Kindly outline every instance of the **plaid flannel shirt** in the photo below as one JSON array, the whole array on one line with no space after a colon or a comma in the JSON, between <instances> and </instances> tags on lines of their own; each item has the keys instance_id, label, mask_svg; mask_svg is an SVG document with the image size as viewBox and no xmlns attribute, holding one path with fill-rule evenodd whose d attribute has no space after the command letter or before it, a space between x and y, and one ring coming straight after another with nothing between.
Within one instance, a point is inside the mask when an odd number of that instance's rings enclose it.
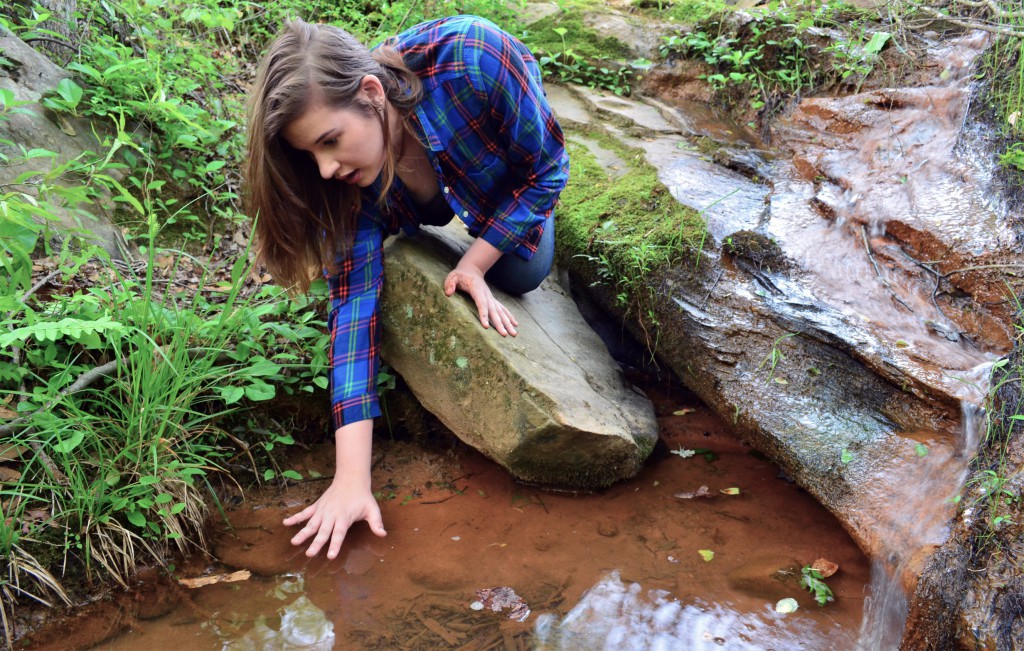
<instances>
[{"instance_id":1,"label":"plaid flannel shirt","mask_svg":"<svg viewBox=\"0 0 1024 651\"><path fill-rule=\"evenodd\" d=\"M423 82L424 96L415 109L412 121L426 147L443 195L453 212L467 224L471 235L482 238L501 250L530 260L540 240L545 220L551 213L568 178L568 162L563 135L543 94L539 66L523 44L487 20L471 16L459 16L422 23L381 44L395 49ZM364 191L353 244L339 274L327 276L332 306L329 317L332 351L331 391L334 428L380 415L375 381L379 367L380 333L378 301L383 281L382 246L386 234L417 230L416 208L400 180L396 177L383 211L378 207L379 181Z\"/></svg>"}]
</instances>

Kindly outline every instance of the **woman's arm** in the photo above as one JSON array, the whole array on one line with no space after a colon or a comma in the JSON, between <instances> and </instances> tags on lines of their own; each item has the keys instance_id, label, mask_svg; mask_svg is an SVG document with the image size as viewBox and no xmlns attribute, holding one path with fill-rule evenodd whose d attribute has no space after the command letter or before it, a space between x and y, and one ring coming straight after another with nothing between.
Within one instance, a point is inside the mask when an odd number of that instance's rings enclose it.
<instances>
[{"instance_id":1,"label":"woman's arm","mask_svg":"<svg viewBox=\"0 0 1024 651\"><path fill-rule=\"evenodd\" d=\"M368 219L360 220L350 249L338 273L327 277L332 308L328 320L331 333L331 394L336 443L336 472L333 481L320 498L306 509L284 520L285 526L307 523L292 539L293 544L300 545L314 538L305 553L314 557L329 541L328 558L336 558L350 525L360 520L366 520L376 535L385 535L378 506L370 490L370 459L372 444L372 418L380 414L376 385L379 362L380 329L377 314L382 281L381 247L383 235L380 226Z\"/></svg>"},{"instance_id":2,"label":"woman's arm","mask_svg":"<svg viewBox=\"0 0 1024 651\"><path fill-rule=\"evenodd\" d=\"M379 507L371 491L371 480L372 420L363 420L343 426L336 431L336 471L332 482L320 498L302 511L285 519L282 524L289 526L305 522L305 526L290 540L293 545L302 545L312 537L312 541L305 553L312 558L329 542L327 558L333 559L337 557L348 530L355 522L366 520L373 532L379 536L386 536Z\"/></svg>"}]
</instances>

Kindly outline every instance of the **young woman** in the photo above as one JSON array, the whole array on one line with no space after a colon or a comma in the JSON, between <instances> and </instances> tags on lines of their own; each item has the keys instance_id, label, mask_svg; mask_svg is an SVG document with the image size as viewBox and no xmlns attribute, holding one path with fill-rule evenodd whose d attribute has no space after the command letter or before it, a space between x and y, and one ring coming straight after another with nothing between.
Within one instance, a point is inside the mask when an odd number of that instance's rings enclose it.
<instances>
[{"instance_id":1,"label":"young woman","mask_svg":"<svg viewBox=\"0 0 1024 651\"><path fill-rule=\"evenodd\" d=\"M278 283L305 292L314 273L324 272L330 287L332 351L331 392L336 444L336 475L317 502L283 521L286 526L306 523L292 539L294 546L310 542L305 554L314 556L327 545L327 558L336 558L350 525L364 519L376 535L386 535L370 486L372 419L380 414L376 391L380 329L377 308L382 282L382 239L401 230L413 232L422 224L443 224L458 215L476 239L444 282L444 293L466 292L476 304L482 326L515 337L517 320L491 292L490 285L516 295L535 289L550 270L554 248L553 209L569 175L562 133L543 94L537 62L523 44L488 21L467 15L422 23L390 39L371 52L343 30L329 26L290 22L271 46L260 67L250 98L247 173L249 212L254 218L258 253Z\"/></svg>"}]
</instances>

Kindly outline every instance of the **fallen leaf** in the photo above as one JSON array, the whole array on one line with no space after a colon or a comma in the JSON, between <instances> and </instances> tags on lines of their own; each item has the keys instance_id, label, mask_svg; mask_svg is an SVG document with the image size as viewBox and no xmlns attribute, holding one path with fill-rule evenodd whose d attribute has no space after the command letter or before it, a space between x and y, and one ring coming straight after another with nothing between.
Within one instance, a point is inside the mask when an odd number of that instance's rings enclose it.
<instances>
[{"instance_id":1,"label":"fallen leaf","mask_svg":"<svg viewBox=\"0 0 1024 651\"><path fill-rule=\"evenodd\" d=\"M0 461L13 461L19 459L27 449L26 447L12 444L0 446Z\"/></svg>"},{"instance_id":2,"label":"fallen leaf","mask_svg":"<svg viewBox=\"0 0 1024 651\"><path fill-rule=\"evenodd\" d=\"M778 601L775 607L775 610L780 613L786 614L794 612L798 609L799 606L797 601L792 598L785 598Z\"/></svg>"},{"instance_id":3,"label":"fallen leaf","mask_svg":"<svg viewBox=\"0 0 1024 651\"><path fill-rule=\"evenodd\" d=\"M4 466L0 466L0 483L13 483L18 481L21 477L21 473L13 468L9 468Z\"/></svg>"},{"instance_id":4,"label":"fallen leaf","mask_svg":"<svg viewBox=\"0 0 1024 651\"><path fill-rule=\"evenodd\" d=\"M512 588L503 586L477 590L476 595L485 608L494 612L500 612L506 608L510 610L508 615L510 619L520 622L524 622L530 614L530 609L524 601L515 592Z\"/></svg>"},{"instance_id":5,"label":"fallen leaf","mask_svg":"<svg viewBox=\"0 0 1024 651\"><path fill-rule=\"evenodd\" d=\"M711 550L702 549L697 551L705 562L710 562L714 557L715 553Z\"/></svg>"},{"instance_id":6,"label":"fallen leaf","mask_svg":"<svg viewBox=\"0 0 1024 651\"><path fill-rule=\"evenodd\" d=\"M811 568L819 573L823 578L827 578L835 574L839 568L838 564L823 558L818 558L811 566Z\"/></svg>"},{"instance_id":7,"label":"fallen leaf","mask_svg":"<svg viewBox=\"0 0 1024 651\"><path fill-rule=\"evenodd\" d=\"M730 488L720 489L720 492L727 495L739 495L741 490L737 487L728 487Z\"/></svg>"},{"instance_id":8,"label":"fallen leaf","mask_svg":"<svg viewBox=\"0 0 1024 651\"><path fill-rule=\"evenodd\" d=\"M27 510L22 516L22 525L21 530L22 534L29 535L32 531L32 525L42 523L49 520L50 516L49 512L45 510Z\"/></svg>"},{"instance_id":9,"label":"fallen leaf","mask_svg":"<svg viewBox=\"0 0 1024 651\"><path fill-rule=\"evenodd\" d=\"M192 589L219 583L227 583L247 580L251 578L251 572L247 570L240 570L226 574L220 574L190 579L179 579L178 583Z\"/></svg>"},{"instance_id":10,"label":"fallen leaf","mask_svg":"<svg viewBox=\"0 0 1024 651\"><path fill-rule=\"evenodd\" d=\"M674 497L682 499L691 499L701 497L710 498L712 496L707 485L702 485L694 492L682 492L674 494Z\"/></svg>"},{"instance_id":11,"label":"fallen leaf","mask_svg":"<svg viewBox=\"0 0 1024 651\"><path fill-rule=\"evenodd\" d=\"M11 419L17 417L17 412L16 412L1 404L0 405L0 418L5 419Z\"/></svg>"},{"instance_id":12,"label":"fallen leaf","mask_svg":"<svg viewBox=\"0 0 1024 651\"><path fill-rule=\"evenodd\" d=\"M673 415L682 416L695 411L695 408L683 408L673 412Z\"/></svg>"}]
</instances>

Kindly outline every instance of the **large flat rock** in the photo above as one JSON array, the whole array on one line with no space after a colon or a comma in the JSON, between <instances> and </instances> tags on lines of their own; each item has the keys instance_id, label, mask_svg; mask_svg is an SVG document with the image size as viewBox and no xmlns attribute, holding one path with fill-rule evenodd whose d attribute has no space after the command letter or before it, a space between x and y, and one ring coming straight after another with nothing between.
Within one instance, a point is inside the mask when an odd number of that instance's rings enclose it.
<instances>
[{"instance_id":1,"label":"large flat rock","mask_svg":"<svg viewBox=\"0 0 1024 651\"><path fill-rule=\"evenodd\" d=\"M385 258L385 288L383 300L384 359L400 373L424 407L433 413L460 439L484 453L520 480L577 489L599 488L636 474L656 442L657 425L651 403L623 379L602 341L584 321L572 299L549 277L538 289L520 298L496 293L519 321L518 337L502 338L495 330L482 328L471 300L462 294L447 298L442 283L469 239L459 223L414 238L400 237L388 243Z\"/></svg>"}]
</instances>

